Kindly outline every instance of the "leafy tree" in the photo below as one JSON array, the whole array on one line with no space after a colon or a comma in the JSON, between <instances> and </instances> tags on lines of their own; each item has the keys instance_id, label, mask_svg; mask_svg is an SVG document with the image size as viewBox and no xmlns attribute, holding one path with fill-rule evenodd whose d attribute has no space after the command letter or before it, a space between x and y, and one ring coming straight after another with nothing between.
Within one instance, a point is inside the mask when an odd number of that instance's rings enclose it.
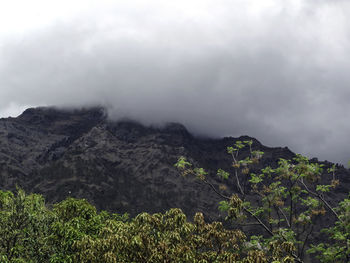
<instances>
[{"instance_id":1,"label":"leafy tree","mask_svg":"<svg viewBox=\"0 0 350 263\"><path fill-rule=\"evenodd\" d=\"M332 228L322 230L329 235L330 239L328 242L315 245L312 245L308 252L316 254L318 259L322 262L350 262L350 194L349 198L342 201L336 209L339 219Z\"/></svg>"},{"instance_id":2,"label":"leafy tree","mask_svg":"<svg viewBox=\"0 0 350 263\"><path fill-rule=\"evenodd\" d=\"M248 242L244 233L239 230L229 230L224 228L221 222L205 223L203 215L199 212L195 215L193 223L187 221L186 217L180 209L172 209L163 214L159 213L151 215L147 213L143 213L130 220L127 215L110 214L104 211L97 213L96 208L83 199L68 198L50 208L46 206L42 196L33 194L28 195L22 190L18 189L16 193L0 191L0 262L9 263L27 262L31 263L44 262L80 262L98 263L131 262L238 262L244 263L257 262L271 262L272 257L252 242ZM271 246L269 251L274 255L273 259L287 259L279 256L287 248L286 243L282 247L276 246Z\"/></svg>"},{"instance_id":3,"label":"leafy tree","mask_svg":"<svg viewBox=\"0 0 350 263\"><path fill-rule=\"evenodd\" d=\"M181 170L183 175L193 175L212 188L223 200L219 205L219 209L227 213L227 219L232 219L234 223L247 224L256 224L264 230L263 235L251 236L250 243L262 249L273 260L278 261L278 257L283 257L284 262L303 262L305 251L310 242L310 238L316 235L315 230L315 225L328 211L339 223L331 231L333 237L338 228L342 228L347 238L349 232L337 211L327 201L325 195L340 183L335 177L335 167L328 169L329 179L329 184L320 184L324 168L320 164L312 163L305 157L298 155L292 160L279 159L278 168L266 167L257 172L253 173L254 167L262 157L264 153L260 151L252 149L253 141L236 141L233 147L227 147L227 152L232 156L232 173L219 169L216 174L224 180L232 179L236 186L238 191L230 196L224 195L222 191L214 186L207 178L208 173L202 168L195 167L184 157L180 157L175 166ZM241 158L240 153L245 146L249 148L249 157ZM319 246L312 251L321 251L326 246ZM344 241L347 245L343 245L342 251L348 249L349 244ZM345 200L341 207L344 211ZM252 193L259 198L252 198ZM284 248L280 250L270 248ZM339 238L344 238L344 235Z\"/></svg>"},{"instance_id":4,"label":"leafy tree","mask_svg":"<svg viewBox=\"0 0 350 263\"><path fill-rule=\"evenodd\" d=\"M76 250L74 246L75 242L81 240L84 236L88 235L93 237L97 235L100 230L103 227L106 220L110 215L106 212L97 213L96 208L89 203L84 199L67 198L66 200L54 205L53 212L55 216L55 221L50 225L51 234L49 238L50 245L56 248L50 258L51 263L57 262L58 263L68 263L75 262L74 257Z\"/></svg>"},{"instance_id":5,"label":"leafy tree","mask_svg":"<svg viewBox=\"0 0 350 263\"><path fill-rule=\"evenodd\" d=\"M185 216L180 209L171 209L164 214L159 213L151 215L147 213L142 213L130 222L126 222L109 220L97 237L87 235L74 245L79 251L76 255L76 262L88 262L92 263L139 262L199 262L203 263L210 262L270 262L264 252L253 247L249 247L245 245L246 238L243 232L239 230L225 230L221 222L205 223L202 213L197 213L194 218L194 223L188 222Z\"/></svg>"},{"instance_id":6,"label":"leafy tree","mask_svg":"<svg viewBox=\"0 0 350 263\"><path fill-rule=\"evenodd\" d=\"M41 195L33 194L28 195L22 190L18 189L16 193L5 191L0 191L0 261L5 263L10 262L48 262L48 256L52 249L47 245L47 241L49 234L49 227L53 219L53 214L49 211L45 205L44 199Z\"/></svg>"}]
</instances>

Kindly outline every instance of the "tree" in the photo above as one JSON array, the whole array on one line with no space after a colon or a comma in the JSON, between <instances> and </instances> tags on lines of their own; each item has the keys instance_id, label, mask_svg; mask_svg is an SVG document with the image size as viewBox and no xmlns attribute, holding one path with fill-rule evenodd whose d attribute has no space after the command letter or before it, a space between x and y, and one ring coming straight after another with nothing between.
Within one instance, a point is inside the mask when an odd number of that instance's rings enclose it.
<instances>
[{"instance_id":1,"label":"tree","mask_svg":"<svg viewBox=\"0 0 350 263\"><path fill-rule=\"evenodd\" d=\"M267 253L257 246L247 242L245 234L240 230L229 230L224 228L221 222L206 223L202 214L197 212L192 223L188 221L186 217L180 209L171 209L167 212L154 214L142 213L130 220L127 215L111 214L104 211L97 213L96 208L83 199L68 198L50 208L46 207L42 195L27 194L22 190L18 189L16 193L0 191L0 261L6 263L68 262L97 263L133 262L190 262L196 262L207 263L211 262L264 263L271 262L272 257ZM282 247L272 246L269 253L274 255L273 259L287 259L279 256L288 247L285 242Z\"/></svg>"},{"instance_id":2,"label":"tree","mask_svg":"<svg viewBox=\"0 0 350 263\"><path fill-rule=\"evenodd\" d=\"M316 254L318 259L322 262L350 262L350 194L348 198L343 201L339 203L339 207L335 208L339 216L334 226L328 229L323 229L323 231L329 235L329 241L324 243L323 242L317 245L312 245L308 252Z\"/></svg>"},{"instance_id":3,"label":"tree","mask_svg":"<svg viewBox=\"0 0 350 263\"><path fill-rule=\"evenodd\" d=\"M104 227L106 219L110 217L109 213L105 212L97 213L97 209L84 199L68 198L53 206L53 212L55 216L55 220L50 227L51 234L49 240L50 245L55 248L53 253L50 257L50 263L67 263L74 262L74 256L77 251L73 245L87 235L94 237L97 235L100 230Z\"/></svg>"},{"instance_id":4,"label":"tree","mask_svg":"<svg viewBox=\"0 0 350 263\"><path fill-rule=\"evenodd\" d=\"M298 155L292 160L280 159L276 168L266 167L260 171L253 173L254 165L258 164L264 153L258 150L252 150L253 141L236 141L233 147L227 147L227 152L232 156L232 172L228 172L221 169L216 174L224 180L233 179L238 191L230 196L225 195L210 182L207 177L208 173L202 168L195 167L184 157L180 157L175 166L181 170L183 175L193 175L210 187L224 200L219 203L219 209L227 213L227 218L235 223L259 225L263 231L263 235L255 235L250 237L250 243L260 248L275 261L275 256L282 257L284 261L303 262L306 248L310 245L310 238L316 236L315 224L328 212L336 220L342 221L336 210L327 201L325 195L340 183L335 177L335 167L328 168L329 179L327 184L321 184L321 177L324 171L323 166L317 163L312 163L305 157ZM240 151L245 147L249 148L249 156L243 159L240 155ZM271 250L271 246L285 248L274 255L277 250ZM258 197L252 199L252 194ZM338 228L344 225L340 223Z\"/></svg>"},{"instance_id":5,"label":"tree","mask_svg":"<svg viewBox=\"0 0 350 263\"><path fill-rule=\"evenodd\" d=\"M242 231L238 230L228 230L224 228L221 222L205 223L203 215L200 212L195 215L193 224L187 221L186 217L180 209L171 209L163 214L159 213L151 215L147 213L140 214L132 220L127 222L109 220L105 226L96 237L87 235L74 245L78 250L76 257L76 262L91 263L142 262L152 262L156 263L177 262L199 262L203 263L216 262L235 262L240 263L257 262L266 263L270 260L262 250L251 247L245 245L246 237Z\"/></svg>"},{"instance_id":6,"label":"tree","mask_svg":"<svg viewBox=\"0 0 350 263\"><path fill-rule=\"evenodd\" d=\"M48 262L48 258L51 251L50 247L46 245L49 234L49 227L53 219L53 214L49 211L45 205L44 199L41 195L33 194L27 195L22 189L17 189L17 192L13 194L12 192L6 191L0 191L0 261L5 263L10 262Z\"/></svg>"}]
</instances>

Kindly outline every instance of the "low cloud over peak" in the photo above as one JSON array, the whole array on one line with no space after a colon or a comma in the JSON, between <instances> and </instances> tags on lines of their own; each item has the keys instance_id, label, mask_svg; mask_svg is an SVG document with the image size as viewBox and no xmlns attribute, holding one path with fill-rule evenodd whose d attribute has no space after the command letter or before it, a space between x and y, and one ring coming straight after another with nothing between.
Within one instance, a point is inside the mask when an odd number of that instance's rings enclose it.
<instances>
[{"instance_id":1,"label":"low cloud over peak","mask_svg":"<svg viewBox=\"0 0 350 263\"><path fill-rule=\"evenodd\" d=\"M134 2L88 1L92 8L84 8L84 12L71 12L70 17L59 17L45 26L9 36L4 34L0 36L2 43L0 47L0 115L18 114L18 110L30 105L82 106L103 105L108 109L111 118L129 117L146 123L181 122L193 132L217 137L229 135L238 136L244 134L256 137L269 146L289 146L293 151L342 163L350 158L350 152L346 147L350 130L348 118L350 95L348 70L350 66L350 32L348 20L350 13L350 4L346 1L309 0L305 1L224 1L181 1L172 3L139 0Z\"/></svg>"}]
</instances>

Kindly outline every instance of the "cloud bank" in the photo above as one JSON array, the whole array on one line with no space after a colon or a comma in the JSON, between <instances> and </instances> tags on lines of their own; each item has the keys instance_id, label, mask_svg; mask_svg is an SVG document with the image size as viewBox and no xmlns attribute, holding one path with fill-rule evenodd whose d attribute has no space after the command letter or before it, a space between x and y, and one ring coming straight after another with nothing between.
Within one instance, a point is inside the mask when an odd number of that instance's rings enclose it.
<instances>
[{"instance_id":1,"label":"cloud bank","mask_svg":"<svg viewBox=\"0 0 350 263\"><path fill-rule=\"evenodd\" d=\"M350 81L350 3L346 1L307 0L303 1L272 1L235 0L177 1L173 3L152 0L140 1L87 1L90 6L63 19L60 15L45 26L15 34L0 36L0 116L14 115L27 106L55 105L64 107L98 105L106 106L111 118L129 117L147 124L174 121L184 123L193 133L218 137L231 135L236 136L247 134L270 146L287 146L296 152L333 161L346 163L350 156L349 143Z\"/></svg>"}]
</instances>

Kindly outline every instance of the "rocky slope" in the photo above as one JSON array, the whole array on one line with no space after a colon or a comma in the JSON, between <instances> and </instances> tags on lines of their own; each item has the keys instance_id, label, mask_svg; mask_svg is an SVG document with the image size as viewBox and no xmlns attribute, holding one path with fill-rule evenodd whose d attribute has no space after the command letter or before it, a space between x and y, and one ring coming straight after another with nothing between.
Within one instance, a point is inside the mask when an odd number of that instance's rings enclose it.
<instances>
[{"instance_id":1,"label":"rocky slope","mask_svg":"<svg viewBox=\"0 0 350 263\"><path fill-rule=\"evenodd\" d=\"M252 139L254 148L266 152L259 167L277 164L278 158L291 158L295 155L287 148L270 148L262 145L256 140L248 137L215 139L193 137L181 124L169 124L162 128L146 127L131 121L112 122L107 119L103 109L95 108L67 111L50 108L36 108L27 110L17 118L0 119L0 189L14 189L17 185L31 192L43 193L49 202L55 202L70 196L87 199L99 208L117 212L128 212L134 215L142 211L153 212L163 211L173 207L181 207L190 217L197 211L202 211L208 219L221 219L217 209L217 204L220 199L209 188L192 178L183 178L173 166L179 156L184 155L198 165L212 171L211 182L215 185L223 183L214 174L219 167L229 169L230 159L226 152L226 147L232 145L235 140ZM340 200L346 196L350 188L350 171L338 165L337 174L342 183L336 195L330 196L335 200ZM234 184L226 181L229 193L236 191ZM243 151L242 155L248 155L247 151Z\"/></svg>"}]
</instances>

